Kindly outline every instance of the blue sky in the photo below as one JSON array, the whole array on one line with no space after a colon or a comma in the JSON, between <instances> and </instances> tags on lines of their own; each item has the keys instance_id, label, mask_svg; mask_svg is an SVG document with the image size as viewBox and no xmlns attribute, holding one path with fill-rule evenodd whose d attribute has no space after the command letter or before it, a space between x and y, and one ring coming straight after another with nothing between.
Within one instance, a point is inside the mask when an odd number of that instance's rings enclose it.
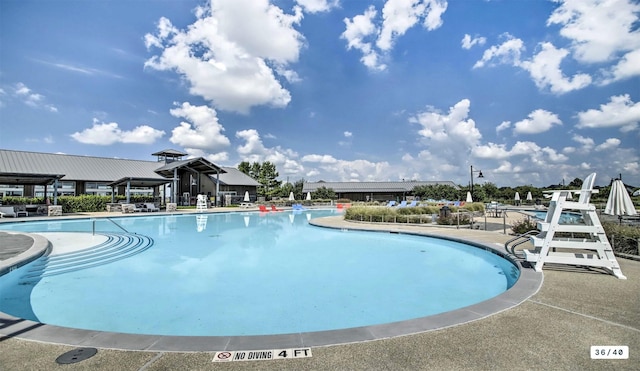
<instances>
[{"instance_id":1,"label":"blue sky","mask_svg":"<svg viewBox=\"0 0 640 371\"><path fill-rule=\"evenodd\" d=\"M46 1L0 0L0 148L31 151L152 160L151 153L171 147L228 167L243 161L275 162L281 179L316 181L451 180L464 186L469 183L470 165L484 173L484 180L502 186L561 184L597 171L597 184L604 185L621 173L625 183L640 186L640 3L629 0L503 1L385 0L358 1L334 0L152 0Z\"/></svg>"}]
</instances>

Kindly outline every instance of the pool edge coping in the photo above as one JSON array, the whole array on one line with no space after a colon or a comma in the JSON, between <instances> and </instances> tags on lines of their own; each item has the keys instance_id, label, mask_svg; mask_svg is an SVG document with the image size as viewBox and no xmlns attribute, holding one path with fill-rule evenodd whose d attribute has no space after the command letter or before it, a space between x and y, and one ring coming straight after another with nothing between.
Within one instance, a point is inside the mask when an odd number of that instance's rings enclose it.
<instances>
[{"instance_id":1,"label":"pool edge coping","mask_svg":"<svg viewBox=\"0 0 640 371\"><path fill-rule=\"evenodd\" d=\"M317 224L318 218L311 225L326 228L404 234L445 239L460 242L484 249L510 260L520 270L520 277L512 287L496 297L465 307L439 314L413 319L382 324L335 330L272 335L236 336L182 336L130 334L78 329L44 324L15 317L0 311L0 342L4 336L25 340L72 346L91 347L132 351L204 352L295 348L340 345L387 339L449 328L485 318L517 306L538 292L543 282L543 274L523 267L520 261L490 245L463 238L447 236L431 233L402 231L394 230L391 225L375 230L352 226L346 228ZM48 248L50 242L41 236L46 242ZM24 256L26 252L15 257ZM40 255L46 253L45 248Z\"/></svg>"}]
</instances>

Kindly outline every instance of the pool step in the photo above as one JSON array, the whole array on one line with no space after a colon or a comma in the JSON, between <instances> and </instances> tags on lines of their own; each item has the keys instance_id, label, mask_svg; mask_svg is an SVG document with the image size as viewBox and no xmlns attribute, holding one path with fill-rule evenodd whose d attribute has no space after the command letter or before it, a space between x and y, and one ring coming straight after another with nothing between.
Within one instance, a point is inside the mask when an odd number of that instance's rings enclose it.
<instances>
[{"instance_id":1,"label":"pool step","mask_svg":"<svg viewBox=\"0 0 640 371\"><path fill-rule=\"evenodd\" d=\"M153 246L154 242L150 237L138 234L124 233L101 233L100 235L107 237L106 241L97 245L79 251L44 257L34 262L23 279L37 279L43 277L61 274L80 270L103 265L138 254Z\"/></svg>"}]
</instances>

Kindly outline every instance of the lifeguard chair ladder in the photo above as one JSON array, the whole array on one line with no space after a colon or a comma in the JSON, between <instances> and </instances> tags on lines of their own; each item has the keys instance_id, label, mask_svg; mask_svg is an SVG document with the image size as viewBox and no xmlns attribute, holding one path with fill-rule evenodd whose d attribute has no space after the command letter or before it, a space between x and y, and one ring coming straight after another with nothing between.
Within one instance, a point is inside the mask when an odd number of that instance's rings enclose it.
<instances>
[{"instance_id":1,"label":"lifeguard chair ladder","mask_svg":"<svg viewBox=\"0 0 640 371\"><path fill-rule=\"evenodd\" d=\"M196 211L199 212L206 212L208 208L207 207L206 195L199 195L197 196Z\"/></svg>"},{"instance_id":2,"label":"lifeguard chair ladder","mask_svg":"<svg viewBox=\"0 0 640 371\"><path fill-rule=\"evenodd\" d=\"M538 235L529 237L535 249L534 251L524 250L525 261L533 263L536 271L541 272L545 263L552 263L603 268L620 279L626 279L621 270L596 212L595 206L590 203L591 194L599 191L593 189L596 173L592 173L585 179L581 190L557 190L553 191L549 208L544 222L537 222ZM560 224L560 217L564 211L578 211L582 216L584 224ZM578 202L570 201L572 192L580 194ZM581 237L575 238L566 236L566 234L580 233ZM561 232L566 232L565 236L557 236Z\"/></svg>"}]
</instances>

